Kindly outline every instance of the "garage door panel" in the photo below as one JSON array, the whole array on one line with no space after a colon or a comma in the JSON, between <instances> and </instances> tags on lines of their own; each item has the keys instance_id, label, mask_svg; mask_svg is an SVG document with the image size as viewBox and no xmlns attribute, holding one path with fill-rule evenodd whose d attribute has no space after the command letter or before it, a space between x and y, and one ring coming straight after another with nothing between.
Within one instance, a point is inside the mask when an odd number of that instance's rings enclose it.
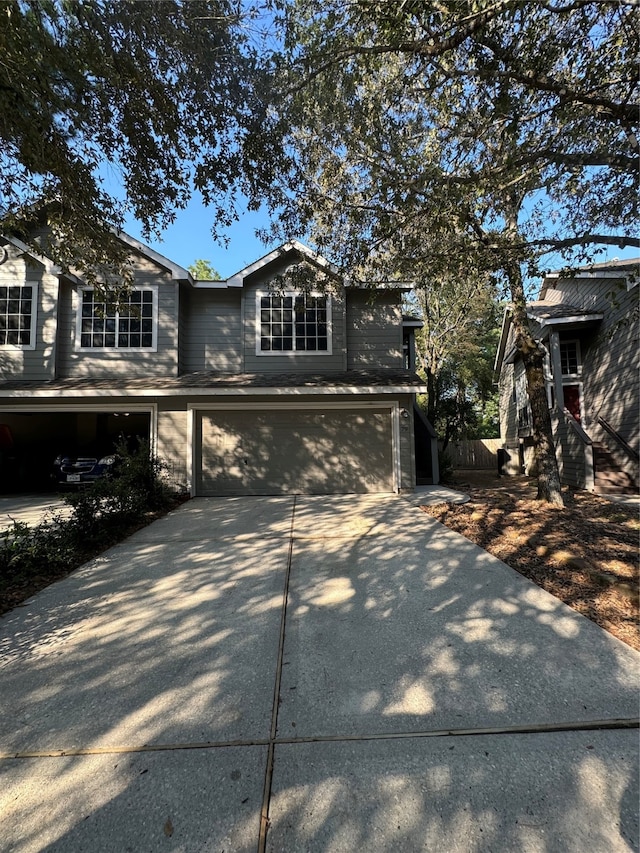
<instances>
[{"instance_id":1,"label":"garage door panel","mask_svg":"<svg viewBox=\"0 0 640 853\"><path fill-rule=\"evenodd\" d=\"M200 416L201 434L201 463L198 481L198 493L203 495L244 494L308 494L353 493L391 491L393 487L393 469L391 419L389 409L364 411L355 410L314 411L243 411L204 413Z\"/></svg>"}]
</instances>

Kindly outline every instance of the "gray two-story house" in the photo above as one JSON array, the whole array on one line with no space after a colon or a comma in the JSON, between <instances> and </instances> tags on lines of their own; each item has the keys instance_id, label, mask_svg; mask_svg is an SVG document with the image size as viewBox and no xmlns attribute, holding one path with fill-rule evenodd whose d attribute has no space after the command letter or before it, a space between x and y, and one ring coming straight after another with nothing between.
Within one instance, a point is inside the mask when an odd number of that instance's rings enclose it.
<instances>
[{"instance_id":1,"label":"gray two-story house","mask_svg":"<svg viewBox=\"0 0 640 853\"><path fill-rule=\"evenodd\" d=\"M527 314L534 335L546 350L545 379L557 457L562 481L571 486L599 492L639 491L640 409L638 318L638 259L590 265L569 276L554 272L545 277L537 300L527 304ZM510 308L505 314L496 362L500 393L501 435L508 458L507 472L533 473L532 426L524 365L516 349Z\"/></svg>"},{"instance_id":2,"label":"gray two-story house","mask_svg":"<svg viewBox=\"0 0 640 853\"><path fill-rule=\"evenodd\" d=\"M400 287L368 288L343 284L329 264L298 242L287 243L224 281L194 281L188 271L123 233L133 267L133 285L126 300L115 309L105 304L81 276L62 272L47 258L13 237L4 237L0 246L0 491L43 487L55 457L64 451L107 453L119 436L147 438L168 467L171 480L197 496L394 492L413 489L417 482L437 482L437 454L432 430L415 445L415 394L425 390L406 360L413 330L402 323ZM316 273L322 273L330 286L316 288ZM309 287L304 286L304 270L309 270Z\"/></svg>"}]
</instances>

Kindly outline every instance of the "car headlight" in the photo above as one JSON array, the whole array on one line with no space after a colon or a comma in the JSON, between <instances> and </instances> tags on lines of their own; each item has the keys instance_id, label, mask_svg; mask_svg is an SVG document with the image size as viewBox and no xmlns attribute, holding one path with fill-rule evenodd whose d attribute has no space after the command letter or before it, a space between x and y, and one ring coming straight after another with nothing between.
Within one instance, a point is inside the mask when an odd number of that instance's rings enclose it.
<instances>
[{"instance_id":1,"label":"car headlight","mask_svg":"<svg viewBox=\"0 0 640 853\"><path fill-rule=\"evenodd\" d=\"M108 456L103 457L99 460L99 464L109 466L115 464L116 460L116 458L113 454Z\"/></svg>"}]
</instances>

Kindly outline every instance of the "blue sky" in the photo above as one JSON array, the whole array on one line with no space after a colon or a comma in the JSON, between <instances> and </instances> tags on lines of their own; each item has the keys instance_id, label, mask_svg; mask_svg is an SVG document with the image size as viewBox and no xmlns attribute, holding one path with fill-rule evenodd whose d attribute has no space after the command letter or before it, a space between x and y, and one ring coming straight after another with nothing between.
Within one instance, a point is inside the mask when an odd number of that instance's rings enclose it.
<instances>
[{"instance_id":1,"label":"blue sky","mask_svg":"<svg viewBox=\"0 0 640 853\"><path fill-rule=\"evenodd\" d=\"M247 212L225 233L229 240L227 247L219 245L212 237L211 231L214 215L204 205L200 196L196 193L186 209L178 212L175 223L162 234L161 240L145 240L139 225L134 219L126 219L124 231L183 267L187 267L197 259L208 260L224 279L276 248L276 244L266 245L255 236L256 229L267 226L269 221L266 212Z\"/></svg>"},{"instance_id":2,"label":"blue sky","mask_svg":"<svg viewBox=\"0 0 640 853\"><path fill-rule=\"evenodd\" d=\"M269 220L266 211L256 212L245 212L238 221L227 232L228 246L222 246L215 242L211 234L213 215L204 205L200 196L195 195L186 209L178 212L175 223L163 233L161 240L144 240L139 223L129 218L124 225L126 232L183 267L187 267L199 258L208 260L224 279L278 247L276 243L266 245L255 236L256 229L267 227ZM625 259L639 256L638 250L633 248L621 250L613 245L604 253L598 256L597 261L602 262L616 258ZM549 255L546 266L554 268L562 265L562 260ZM534 280L533 288L539 283Z\"/></svg>"}]
</instances>

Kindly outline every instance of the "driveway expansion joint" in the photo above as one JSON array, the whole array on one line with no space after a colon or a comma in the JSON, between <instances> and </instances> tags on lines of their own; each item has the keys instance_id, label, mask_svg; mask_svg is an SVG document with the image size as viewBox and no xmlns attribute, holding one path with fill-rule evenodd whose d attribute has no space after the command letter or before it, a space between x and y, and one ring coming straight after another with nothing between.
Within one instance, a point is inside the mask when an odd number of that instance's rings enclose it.
<instances>
[{"instance_id":1,"label":"driveway expansion joint","mask_svg":"<svg viewBox=\"0 0 640 853\"><path fill-rule=\"evenodd\" d=\"M530 734L543 734L563 732L640 729L640 718L613 718L604 720L576 721L560 723L526 724L508 726L465 729L443 729L391 732L293 737L277 737L224 741L212 741L116 746L40 750L0 753L0 761L36 758L55 758L96 755L195 750L208 750L243 747L286 746L301 744L352 742L379 740L390 740Z\"/></svg>"},{"instance_id":2,"label":"driveway expansion joint","mask_svg":"<svg viewBox=\"0 0 640 853\"><path fill-rule=\"evenodd\" d=\"M293 552L295 519L297 496L294 496L291 511L291 519L289 535L289 543L282 602L277 660L271 718L271 723L261 810L260 817L260 826L258 846L258 853L264 853L266 847L267 833L270 825L269 812L273 774L273 768L275 744L277 733L278 713L280 701L287 609Z\"/></svg>"}]
</instances>

